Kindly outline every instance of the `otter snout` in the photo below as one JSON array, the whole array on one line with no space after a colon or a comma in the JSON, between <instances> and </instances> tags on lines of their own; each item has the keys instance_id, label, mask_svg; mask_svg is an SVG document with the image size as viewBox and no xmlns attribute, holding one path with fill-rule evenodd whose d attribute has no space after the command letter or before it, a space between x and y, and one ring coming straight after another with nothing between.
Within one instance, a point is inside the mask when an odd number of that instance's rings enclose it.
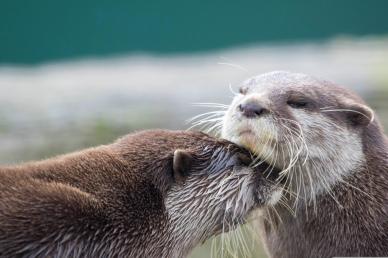
<instances>
[{"instance_id":1,"label":"otter snout","mask_svg":"<svg viewBox=\"0 0 388 258\"><path fill-rule=\"evenodd\" d=\"M269 110L262 104L256 101L251 100L244 103L239 104L238 106L238 110L244 117L249 118L257 118L269 112Z\"/></svg>"}]
</instances>

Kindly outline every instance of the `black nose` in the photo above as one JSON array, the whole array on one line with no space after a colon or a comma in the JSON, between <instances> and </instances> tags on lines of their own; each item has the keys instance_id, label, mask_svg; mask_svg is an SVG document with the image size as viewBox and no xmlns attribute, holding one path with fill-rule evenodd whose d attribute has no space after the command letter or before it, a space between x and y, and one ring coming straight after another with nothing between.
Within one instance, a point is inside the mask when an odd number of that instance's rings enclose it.
<instances>
[{"instance_id":1,"label":"black nose","mask_svg":"<svg viewBox=\"0 0 388 258\"><path fill-rule=\"evenodd\" d=\"M268 110L259 104L254 102L247 102L249 103L240 104L238 107L239 111L243 114L242 115L248 118L253 118L258 117L268 112Z\"/></svg>"}]
</instances>

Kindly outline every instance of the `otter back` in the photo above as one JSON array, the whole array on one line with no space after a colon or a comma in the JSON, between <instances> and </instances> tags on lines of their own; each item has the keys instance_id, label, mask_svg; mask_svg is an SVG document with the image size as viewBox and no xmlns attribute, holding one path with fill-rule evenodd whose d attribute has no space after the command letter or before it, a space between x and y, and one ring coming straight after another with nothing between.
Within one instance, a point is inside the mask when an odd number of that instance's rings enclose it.
<instances>
[{"instance_id":1,"label":"otter back","mask_svg":"<svg viewBox=\"0 0 388 258\"><path fill-rule=\"evenodd\" d=\"M102 146L42 161L29 163L18 166L0 168L0 256L5 257L125 257L180 257L185 255L195 246L218 232L224 217L228 218L228 207L237 212L238 219L230 217L231 221L242 223L245 216L253 209L264 202L265 195L255 194L263 189L263 193L268 193L260 174L253 171L240 162L239 155L247 155L246 151L229 142L215 139L201 133L154 130L129 135L110 145ZM237 187L241 184L249 185L248 193L241 199L234 199L238 192L223 200L209 202L206 198L215 199L211 192L204 196L203 189L214 189L215 194L220 191L217 181L234 175L241 181L234 181ZM187 220L196 223L194 228L188 227ZM191 196L196 196L196 206L190 203L195 201ZM205 210L213 210L213 214L202 212ZM233 193L233 187L226 185ZM184 212L192 208L190 213Z\"/></svg>"}]
</instances>

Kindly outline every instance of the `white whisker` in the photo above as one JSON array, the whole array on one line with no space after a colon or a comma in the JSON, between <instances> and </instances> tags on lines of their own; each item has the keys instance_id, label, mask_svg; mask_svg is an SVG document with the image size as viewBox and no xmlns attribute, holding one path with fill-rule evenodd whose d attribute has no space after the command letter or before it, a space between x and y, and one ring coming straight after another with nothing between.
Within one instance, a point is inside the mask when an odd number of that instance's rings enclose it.
<instances>
[{"instance_id":1,"label":"white whisker","mask_svg":"<svg viewBox=\"0 0 388 258\"><path fill-rule=\"evenodd\" d=\"M221 55L220 59L222 59L226 61L227 62L220 62L216 63L219 65L223 65L230 66L237 69L247 72L248 70L248 69L240 65L232 63L231 61L230 63L231 60L225 57L222 57Z\"/></svg>"},{"instance_id":2,"label":"white whisker","mask_svg":"<svg viewBox=\"0 0 388 258\"><path fill-rule=\"evenodd\" d=\"M373 122L375 118L374 119L375 115L373 111L371 111L372 117L370 118L365 114L359 111L350 109L321 109L321 112L353 112L361 115L367 118L368 119L370 119L370 122Z\"/></svg>"}]
</instances>

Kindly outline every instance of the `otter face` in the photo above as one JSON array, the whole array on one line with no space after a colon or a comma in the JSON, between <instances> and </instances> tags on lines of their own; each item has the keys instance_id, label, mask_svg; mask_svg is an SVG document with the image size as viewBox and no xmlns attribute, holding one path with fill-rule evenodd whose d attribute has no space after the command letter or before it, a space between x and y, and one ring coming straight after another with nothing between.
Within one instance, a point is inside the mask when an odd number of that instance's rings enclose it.
<instances>
[{"instance_id":1,"label":"otter face","mask_svg":"<svg viewBox=\"0 0 388 258\"><path fill-rule=\"evenodd\" d=\"M223 140L212 146L207 145L192 149L175 151L173 164L174 172L175 178L179 178L167 193L166 202L166 208L174 235L177 241L172 242L183 243L187 246L204 241L212 236L231 230L244 223L252 211L265 205L270 204L274 205L278 201L277 198L280 194L281 189L263 177L263 171L267 169L268 165L262 164L254 168L248 166L253 162L250 153L234 144Z\"/></svg>"},{"instance_id":2,"label":"otter face","mask_svg":"<svg viewBox=\"0 0 388 258\"><path fill-rule=\"evenodd\" d=\"M327 191L336 183L340 181L352 171L356 170L364 161L362 135L365 129L374 119L373 112L364 103L361 99L346 89L337 86L329 82L317 79L306 75L283 72L274 72L255 77L246 81L241 85L240 92L234 99L223 118L222 136L229 140L247 148L264 160L282 170L278 179L288 186L297 196L304 195L305 199L314 199L316 194Z\"/></svg>"}]
</instances>

